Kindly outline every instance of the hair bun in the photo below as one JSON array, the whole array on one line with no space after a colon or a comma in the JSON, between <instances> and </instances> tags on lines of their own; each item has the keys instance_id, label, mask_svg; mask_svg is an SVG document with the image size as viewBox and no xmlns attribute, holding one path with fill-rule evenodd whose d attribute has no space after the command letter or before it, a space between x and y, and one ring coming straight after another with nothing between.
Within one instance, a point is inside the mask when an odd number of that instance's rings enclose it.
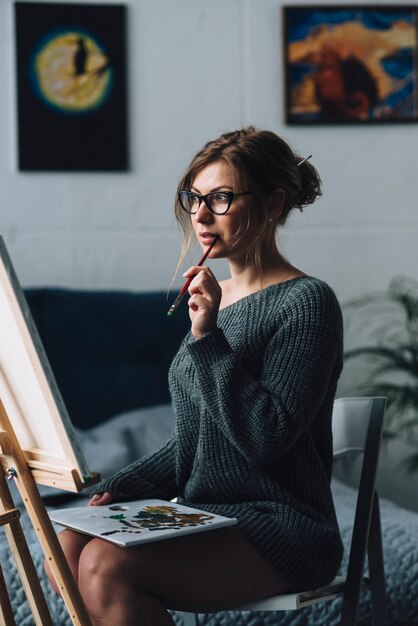
<instances>
[{"instance_id":1,"label":"hair bun","mask_svg":"<svg viewBox=\"0 0 418 626\"><path fill-rule=\"evenodd\" d=\"M321 188L321 179L317 170L308 160L302 160L302 162L298 159L299 163L297 167L299 172L300 187L293 204L294 207L302 211L304 207L314 202L318 196L322 195Z\"/></svg>"}]
</instances>

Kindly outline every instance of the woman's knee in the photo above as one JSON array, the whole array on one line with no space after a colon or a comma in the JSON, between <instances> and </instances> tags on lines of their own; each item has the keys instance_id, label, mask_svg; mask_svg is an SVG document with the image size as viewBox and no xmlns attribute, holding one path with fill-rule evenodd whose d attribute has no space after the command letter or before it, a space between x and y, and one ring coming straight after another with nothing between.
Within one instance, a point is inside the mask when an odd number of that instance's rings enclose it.
<instances>
[{"instance_id":1,"label":"woman's knee","mask_svg":"<svg viewBox=\"0 0 418 626\"><path fill-rule=\"evenodd\" d=\"M150 594L142 588L147 562L141 551L135 551L135 555L130 551L100 539L94 539L86 547L81 554L79 566L79 588L90 615L95 623L130 624L159 624L166 626L175 626L162 602L154 594Z\"/></svg>"},{"instance_id":2,"label":"woman's knee","mask_svg":"<svg viewBox=\"0 0 418 626\"><path fill-rule=\"evenodd\" d=\"M108 542L98 539L93 539L84 549L80 555L78 571L80 589L87 588L96 595L111 596L113 590L128 583L128 578L126 565L124 557L124 550Z\"/></svg>"},{"instance_id":3,"label":"woman's knee","mask_svg":"<svg viewBox=\"0 0 418 626\"><path fill-rule=\"evenodd\" d=\"M57 535L58 539L75 581L78 582L78 566L81 553L84 548L91 539L91 538L71 530L64 530ZM44 560L44 569L51 585L56 592L59 593L52 570L51 563L51 558L46 557Z\"/></svg>"}]
</instances>

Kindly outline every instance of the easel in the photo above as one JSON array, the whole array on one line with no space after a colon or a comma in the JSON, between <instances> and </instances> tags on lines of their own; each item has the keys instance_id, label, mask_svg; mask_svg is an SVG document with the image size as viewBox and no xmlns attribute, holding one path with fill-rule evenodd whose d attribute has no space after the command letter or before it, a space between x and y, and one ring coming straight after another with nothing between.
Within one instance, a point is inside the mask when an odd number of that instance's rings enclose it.
<instances>
[{"instance_id":1,"label":"easel","mask_svg":"<svg viewBox=\"0 0 418 626\"><path fill-rule=\"evenodd\" d=\"M14 480L74 626L93 626L38 490L37 483L70 491L78 492L101 479L98 475L90 471L79 447L75 431L66 409L36 327L3 240L0 235L0 524L4 528L35 622L37 626L54 626L19 519L21 514L14 504L6 479ZM0 626L15 626L11 604L0 565Z\"/></svg>"},{"instance_id":2,"label":"easel","mask_svg":"<svg viewBox=\"0 0 418 626\"><path fill-rule=\"evenodd\" d=\"M98 481L98 476L93 474L93 478L87 482L81 483L77 470L66 470L52 463L50 459L40 458L27 461L27 455L22 451L1 399L0 400L0 525L4 526L5 531L28 601L36 626L54 626L20 522L20 512L15 507L6 479L13 479L18 489L41 546L48 561L74 626L93 626L56 535L37 487L35 476L40 475L42 483L74 491L78 491ZM0 565L0 623L6 626L15 626L15 621L3 574Z\"/></svg>"}]
</instances>

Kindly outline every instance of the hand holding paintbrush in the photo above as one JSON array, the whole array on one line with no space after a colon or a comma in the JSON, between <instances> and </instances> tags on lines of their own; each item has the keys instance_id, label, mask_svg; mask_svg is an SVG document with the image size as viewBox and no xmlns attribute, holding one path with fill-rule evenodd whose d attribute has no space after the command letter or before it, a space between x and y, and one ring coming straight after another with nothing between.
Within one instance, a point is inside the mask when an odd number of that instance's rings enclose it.
<instances>
[{"instance_id":1,"label":"hand holding paintbrush","mask_svg":"<svg viewBox=\"0 0 418 626\"><path fill-rule=\"evenodd\" d=\"M187 292L190 285L194 277L195 276L190 276L187 280L181 289L178 295L171 306L167 313L167 316L171 316L174 312ZM197 266L202 266L212 249L218 238L219 237L215 236L202 257L198 262Z\"/></svg>"}]
</instances>

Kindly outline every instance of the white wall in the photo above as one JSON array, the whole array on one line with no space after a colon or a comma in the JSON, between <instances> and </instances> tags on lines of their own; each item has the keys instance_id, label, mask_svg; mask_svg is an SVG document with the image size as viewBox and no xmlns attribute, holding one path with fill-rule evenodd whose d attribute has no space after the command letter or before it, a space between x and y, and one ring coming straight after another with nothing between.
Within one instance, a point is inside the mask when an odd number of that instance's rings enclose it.
<instances>
[{"instance_id":1,"label":"white wall","mask_svg":"<svg viewBox=\"0 0 418 626\"><path fill-rule=\"evenodd\" d=\"M341 300L370 289L385 288L391 277L399 272L416 276L418 256L417 178L416 172L418 128L417 124L345 127L288 127L283 122L283 72L281 55L280 0L126 0L128 9L131 172L115 174L61 173L20 173L16 166L16 111L13 12L12 0L0 0L0 135L2 142L0 153L0 229L8 245L20 279L25 286L52 285L87 288L165 289L170 282L180 245L180 236L172 217L172 202L177 180L194 152L206 141L221 132L251 123L279 132L302 154L313 154L312 162L317 166L324 180L324 197L302 214L296 214L280 238L286 255L306 272L322 277L333 286ZM223 277L225 268L217 262L214 269Z\"/></svg>"}]
</instances>

